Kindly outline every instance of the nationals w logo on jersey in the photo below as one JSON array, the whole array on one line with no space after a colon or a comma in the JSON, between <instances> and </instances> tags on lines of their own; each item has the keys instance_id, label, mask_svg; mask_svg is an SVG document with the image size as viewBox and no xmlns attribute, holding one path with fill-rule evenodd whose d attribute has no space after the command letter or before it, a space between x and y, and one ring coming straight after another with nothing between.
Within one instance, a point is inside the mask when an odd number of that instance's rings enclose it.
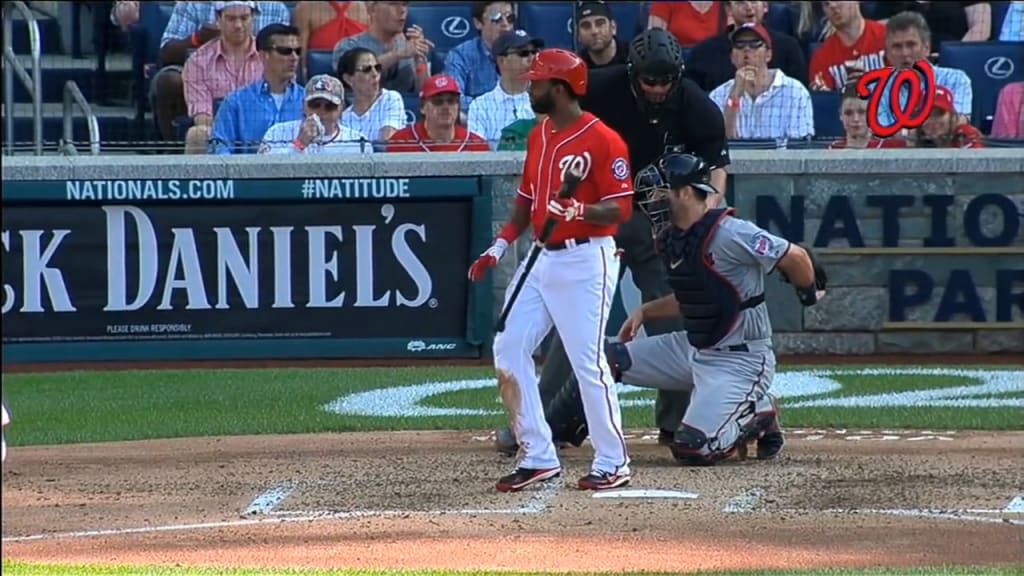
<instances>
[{"instance_id":1,"label":"nationals w logo on jersey","mask_svg":"<svg viewBox=\"0 0 1024 576\"><path fill-rule=\"evenodd\" d=\"M558 166L561 176L561 181L564 182L570 169L574 172L582 175L580 179L585 180L591 171L592 163L592 158L588 150L579 155L567 155L558 160Z\"/></svg>"}]
</instances>

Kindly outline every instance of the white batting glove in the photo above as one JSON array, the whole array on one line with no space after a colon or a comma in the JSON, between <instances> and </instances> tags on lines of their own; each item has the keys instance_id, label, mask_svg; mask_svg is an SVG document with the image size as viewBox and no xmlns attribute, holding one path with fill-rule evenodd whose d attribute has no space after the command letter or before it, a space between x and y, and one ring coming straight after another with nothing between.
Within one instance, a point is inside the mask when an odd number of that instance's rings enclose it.
<instances>
[{"instance_id":1,"label":"white batting glove","mask_svg":"<svg viewBox=\"0 0 1024 576\"><path fill-rule=\"evenodd\" d=\"M584 215L584 204L574 198L566 199L552 198L547 205L549 214L557 219L565 221L582 220Z\"/></svg>"}]
</instances>

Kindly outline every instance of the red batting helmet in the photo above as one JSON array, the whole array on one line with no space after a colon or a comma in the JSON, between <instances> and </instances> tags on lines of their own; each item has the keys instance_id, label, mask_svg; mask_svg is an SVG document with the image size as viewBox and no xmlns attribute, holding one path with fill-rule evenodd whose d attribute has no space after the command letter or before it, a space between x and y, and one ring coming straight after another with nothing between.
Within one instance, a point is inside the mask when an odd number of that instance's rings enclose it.
<instances>
[{"instance_id":1,"label":"red batting helmet","mask_svg":"<svg viewBox=\"0 0 1024 576\"><path fill-rule=\"evenodd\" d=\"M523 75L523 79L534 80L561 80L567 83L575 94L581 96L585 94L587 89L588 71L585 63L576 53L558 48L541 50L534 59L528 71Z\"/></svg>"}]
</instances>

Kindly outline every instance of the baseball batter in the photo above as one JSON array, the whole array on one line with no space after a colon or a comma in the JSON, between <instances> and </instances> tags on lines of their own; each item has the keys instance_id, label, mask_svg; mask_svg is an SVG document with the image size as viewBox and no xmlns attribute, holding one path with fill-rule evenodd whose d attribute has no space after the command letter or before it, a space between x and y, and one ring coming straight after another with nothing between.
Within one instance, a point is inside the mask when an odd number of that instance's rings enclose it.
<instances>
[{"instance_id":1,"label":"baseball batter","mask_svg":"<svg viewBox=\"0 0 1024 576\"><path fill-rule=\"evenodd\" d=\"M665 390L691 391L690 403L669 445L675 459L683 464L708 465L723 460L777 426L775 401L769 391L775 370L771 327L764 297L764 277L776 269L795 286L802 305L814 305L824 294L826 276L806 250L733 215L731 209L710 209L708 199L718 192L710 183L710 166L697 156L670 151L637 175L635 189L649 198L642 204L658 231L657 245L674 293L642 305L627 320L619 334L621 343L610 344L609 357L617 378L625 383ZM633 341L633 337L647 319L682 316L685 330ZM552 409L565 413L568 396L557 396ZM771 458L779 452L759 448L758 457ZM580 433L561 429L556 434ZM578 416L574 427L583 427Z\"/></svg>"},{"instance_id":2,"label":"baseball batter","mask_svg":"<svg viewBox=\"0 0 1024 576\"><path fill-rule=\"evenodd\" d=\"M578 55L557 48L539 52L524 77L531 80L530 97L535 113L547 115L529 134L523 175L510 221L487 250L471 265L469 278L480 281L531 223L537 235L550 217L558 222L512 306L503 332L496 335L493 350L499 386L521 454L514 471L497 482L498 491L515 491L560 475L561 467L541 401L533 352L553 326L559 331L579 386L582 405L595 453L590 472L577 482L581 490L602 490L626 485L631 477L615 383L605 354L604 333L620 271L614 236L620 223L631 216L633 187L628 151L622 139L593 115L582 111L578 101L587 89L587 68ZM581 179L574 197L564 199L556 197L569 171ZM524 269L521 265L510 283L505 305Z\"/></svg>"}]
</instances>

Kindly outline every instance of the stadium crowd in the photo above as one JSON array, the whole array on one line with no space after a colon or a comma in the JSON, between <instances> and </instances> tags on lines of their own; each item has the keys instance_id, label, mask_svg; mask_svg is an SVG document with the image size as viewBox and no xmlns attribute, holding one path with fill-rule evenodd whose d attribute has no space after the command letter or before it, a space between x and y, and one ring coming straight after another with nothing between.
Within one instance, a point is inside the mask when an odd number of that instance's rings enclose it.
<instances>
[{"instance_id":1,"label":"stadium crowd","mask_svg":"<svg viewBox=\"0 0 1024 576\"><path fill-rule=\"evenodd\" d=\"M537 118L530 105L526 83L520 77L547 41L517 26L517 3L501 1L472 2L471 18L476 34L448 51L440 63L434 56L435 42L420 26L409 22L409 2L361 2L177 1L160 42L160 68L149 82L155 118L162 139L174 141L185 126L185 153L361 153L418 151L521 150ZM1011 1L1000 26L994 25L991 2L875 2L867 15L861 2L676 1L647 3L645 26L667 29L687 49L686 76L706 91L722 111L730 141L773 140L778 147L817 136L813 92L840 93L837 109L824 112L838 116L846 135L830 143L829 148L984 147L985 138L1024 139L1024 82L1007 83L999 93L990 132L983 135L981 118L972 118L974 87L966 72L943 64L938 55L943 42L1024 42L1024 1ZM856 93L855 83L864 73L888 66L906 68L923 59L933 62L937 85L934 109L923 125L890 138L875 138L867 126L868 102ZM575 2L573 24L578 52L591 68L624 65L633 31L618 27L613 2ZM140 2L118 0L109 14L122 30L140 24ZM785 4L794 16L791 29L781 29L768 20L770 4ZM311 73L310 51L331 51L333 64L329 73ZM887 125L895 119L886 87L879 113ZM910 90L904 90L898 100L906 105Z\"/></svg>"}]
</instances>

